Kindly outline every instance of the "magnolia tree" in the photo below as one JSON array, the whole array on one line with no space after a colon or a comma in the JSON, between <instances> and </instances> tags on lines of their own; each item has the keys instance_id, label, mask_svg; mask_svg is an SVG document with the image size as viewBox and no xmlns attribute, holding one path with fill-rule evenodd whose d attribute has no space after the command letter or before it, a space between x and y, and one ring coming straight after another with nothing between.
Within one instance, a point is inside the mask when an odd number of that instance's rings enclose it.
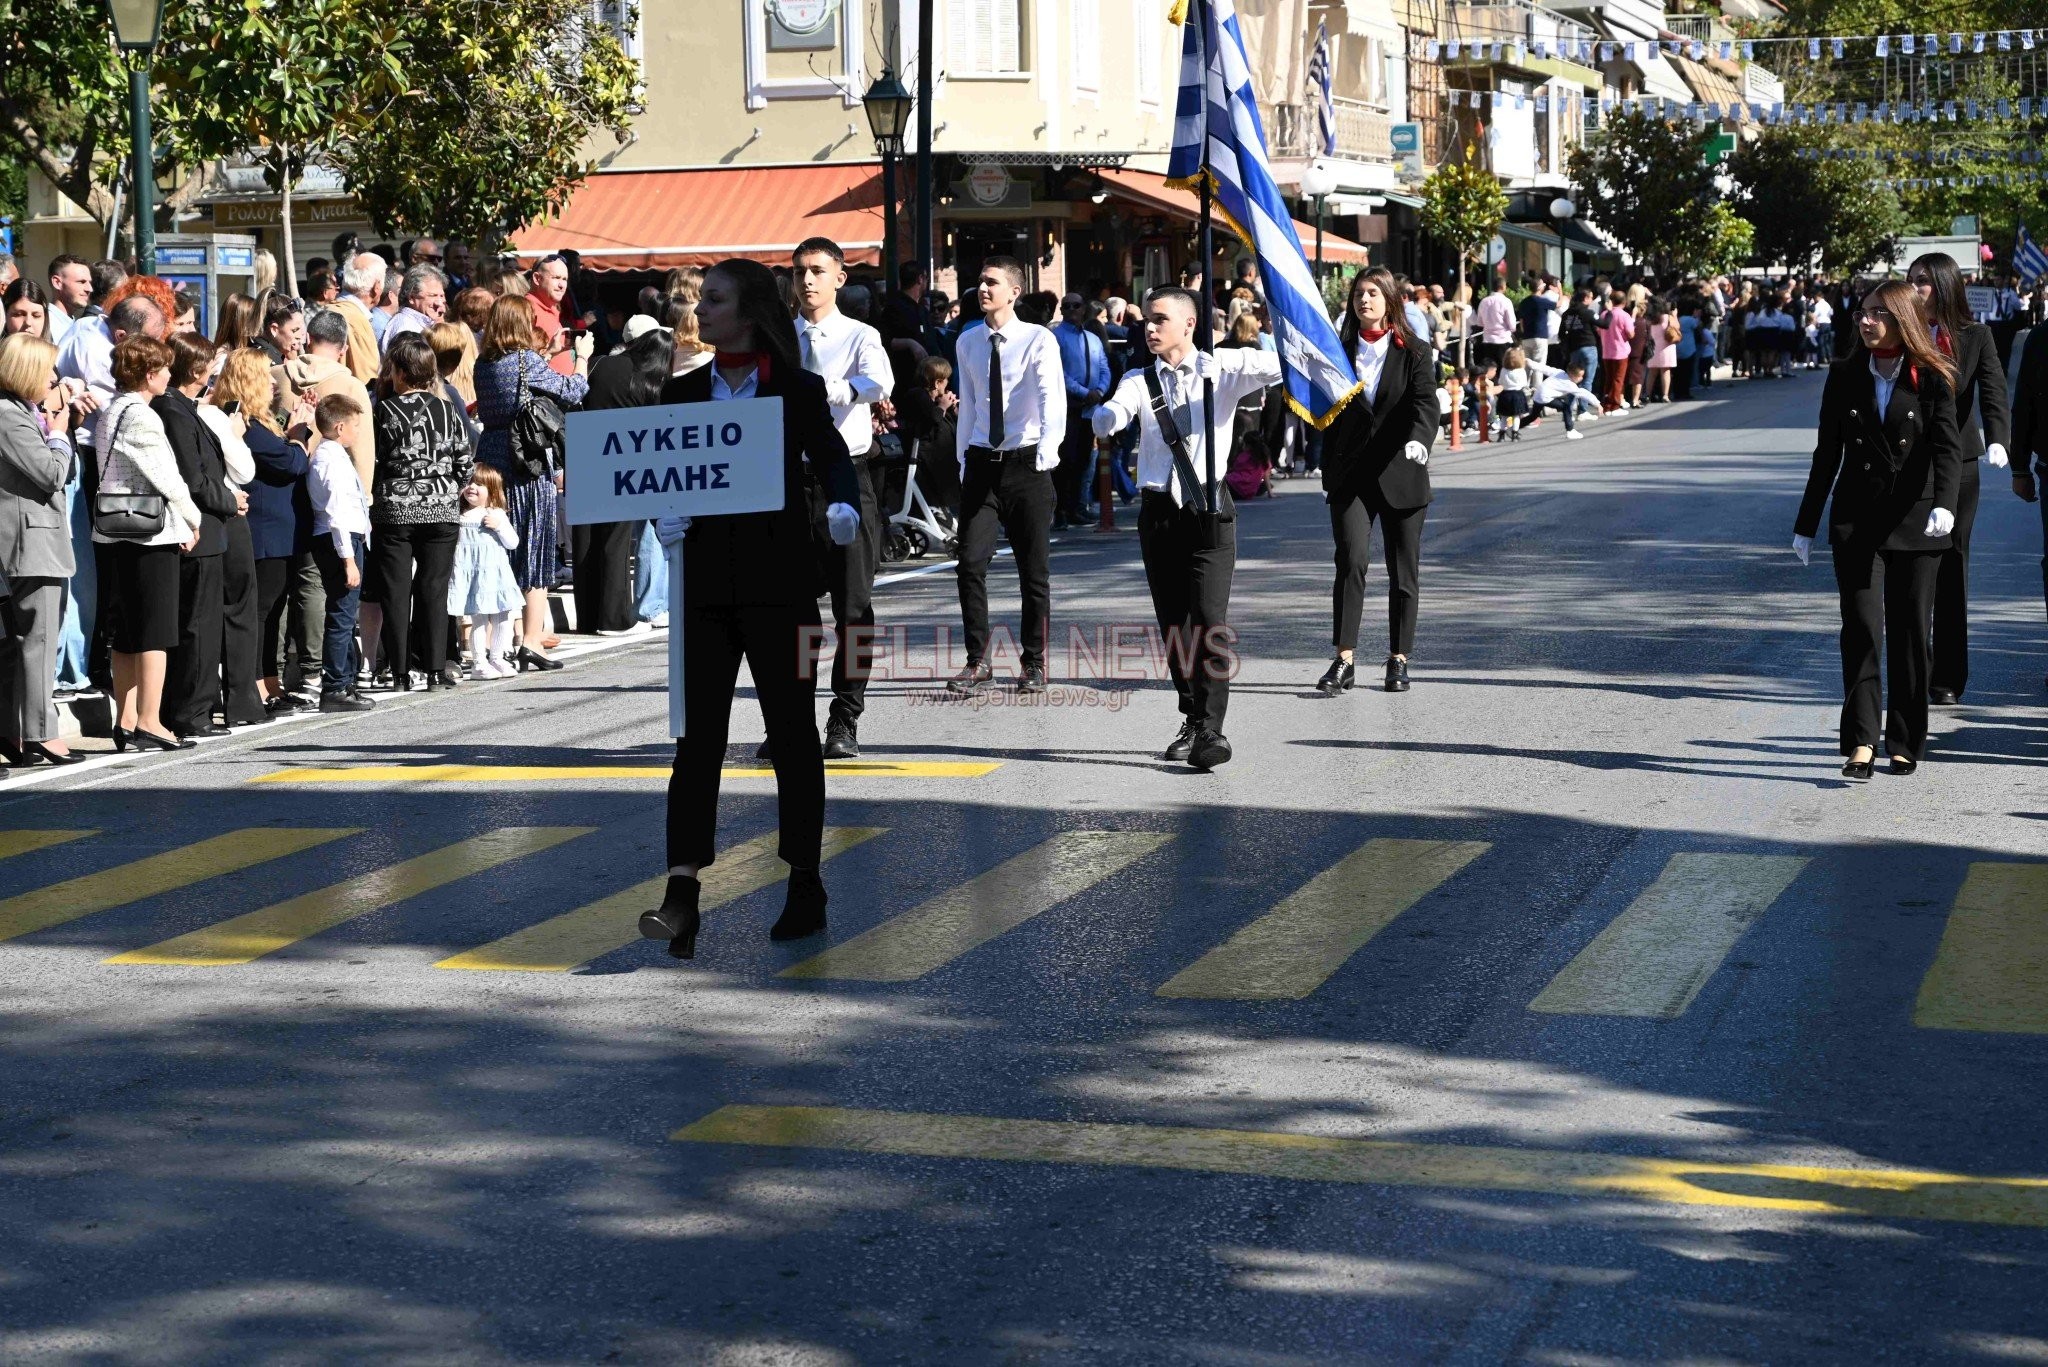
<instances>
[{"instance_id":1,"label":"magnolia tree","mask_svg":"<svg viewBox=\"0 0 2048 1367\"><path fill-rule=\"evenodd\" d=\"M1466 146L1462 160L1444 163L1423 183L1421 219L1426 230L1458 251L1460 281L1469 278L1469 265L1498 230L1508 210L1508 199L1496 176L1479 163L1472 147ZM1467 365L1467 327L1459 338L1459 367Z\"/></svg>"}]
</instances>

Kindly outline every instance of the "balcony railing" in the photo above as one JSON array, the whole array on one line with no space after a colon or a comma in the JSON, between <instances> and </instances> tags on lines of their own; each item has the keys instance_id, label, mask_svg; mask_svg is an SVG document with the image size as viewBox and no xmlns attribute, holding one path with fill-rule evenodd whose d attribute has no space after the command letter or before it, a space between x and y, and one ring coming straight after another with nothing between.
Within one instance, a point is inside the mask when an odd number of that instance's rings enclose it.
<instances>
[{"instance_id":1,"label":"balcony railing","mask_svg":"<svg viewBox=\"0 0 2048 1367\"><path fill-rule=\"evenodd\" d=\"M1333 100L1336 118L1336 156L1354 161L1388 163L1394 160L1390 134L1391 118L1385 106L1339 97ZM1322 153L1316 141L1315 111L1311 105L1273 105L1261 103L1260 115L1269 143L1269 154L1275 158L1307 158Z\"/></svg>"},{"instance_id":2,"label":"balcony railing","mask_svg":"<svg viewBox=\"0 0 2048 1367\"><path fill-rule=\"evenodd\" d=\"M1717 16L1701 14L1668 14L1663 15L1662 24L1666 30L1683 38L1708 43L1733 40L1736 36L1733 29Z\"/></svg>"},{"instance_id":3,"label":"balcony railing","mask_svg":"<svg viewBox=\"0 0 2048 1367\"><path fill-rule=\"evenodd\" d=\"M1565 18L1551 10L1524 0L1468 0L1448 6L1448 24L1441 37L1508 43L1520 41L1531 48L1540 41L1548 51L1556 51L1560 43L1597 40L1598 36L1591 28Z\"/></svg>"}]
</instances>

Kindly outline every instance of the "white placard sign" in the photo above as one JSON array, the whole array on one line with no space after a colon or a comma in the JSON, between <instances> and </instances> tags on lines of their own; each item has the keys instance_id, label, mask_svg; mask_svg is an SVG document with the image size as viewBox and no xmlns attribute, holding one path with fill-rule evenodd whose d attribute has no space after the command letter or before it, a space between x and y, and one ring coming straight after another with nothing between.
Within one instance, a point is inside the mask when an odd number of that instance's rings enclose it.
<instances>
[{"instance_id":1,"label":"white placard sign","mask_svg":"<svg viewBox=\"0 0 2048 1367\"><path fill-rule=\"evenodd\" d=\"M573 525L684 516L695 518L779 510L785 503L782 403L779 399L758 398L581 412L566 414L565 495L568 522ZM667 548L669 567L669 710L671 735L680 739L685 733L682 541Z\"/></svg>"},{"instance_id":2,"label":"white placard sign","mask_svg":"<svg viewBox=\"0 0 2048 1367\"><path fill-rule=\"evenodd\" d=\"M577 525L681 516L709 516L770 511L784 506L782 403L778 398L758 398L568 413L565 494L568 523Z\"/></svg>"}]
</instances>

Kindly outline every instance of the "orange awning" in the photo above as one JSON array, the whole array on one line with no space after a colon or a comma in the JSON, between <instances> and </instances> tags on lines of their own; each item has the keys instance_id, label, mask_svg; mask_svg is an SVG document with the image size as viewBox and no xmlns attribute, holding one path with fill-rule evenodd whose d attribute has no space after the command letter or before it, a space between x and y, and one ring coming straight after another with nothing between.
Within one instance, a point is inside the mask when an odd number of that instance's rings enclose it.
<instances>
[{"instance_id":1,"label":"orange awning","mask_svg":"<svg viewBox=\"0 0 2048 1367\"><path fill-rule=\"evenodd\" d=\"M597 270L666 269L679 266L706 266L733 256L786 265L795 244L814 235L836 240L851 264L878 264L883 231L879 166L855 163L788 167L601 173L586 179L557 218L530 226L512 236L514 251L527 260L569 248L580 252L584 266Z\"/></svg>"},{"instance_id":2,"label":"orange awning","mask_svg":"<svg viewBox=\"0 0 2048 1367\"><path fill-rule=\"evenodd\" d=\"M1168 186L1164 175L1140 170L1104 169L1098 172L1113 195L1144 208L1193 221L1200 217L1199 199L1193 192ZM1323 235L1323 255L1327 263L1366 265L1369 259L1367 247L1326 230ZM1295 219L1296 230L1306 252L1314 250L1315 226Z\"/></svg>"}]
</instances>

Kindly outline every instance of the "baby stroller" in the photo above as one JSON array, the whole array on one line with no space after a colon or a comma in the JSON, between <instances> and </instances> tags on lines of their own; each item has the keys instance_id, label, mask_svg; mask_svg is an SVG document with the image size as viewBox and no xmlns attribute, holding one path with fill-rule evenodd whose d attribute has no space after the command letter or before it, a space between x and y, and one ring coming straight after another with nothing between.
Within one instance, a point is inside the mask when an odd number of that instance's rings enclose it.
<instances>
[{"instance_id":1,"label":"baby stroller","mask_svg":"<svg viewBox=\"0 0 2048 1367\"><path fill-rule=\"evenodd\" d=\"M950 505L957 496L957 472L949 448L932 441L905 441L895 432L881 437L880 504L890 511L881 556L885 564L922 557L935 548L950 556L957 551L957 525ZM920 465L919 456L927 446L933 448L935 458ZM920 470L937 499L936 503L920 484Z\"/></svg>"}]
</instances>

